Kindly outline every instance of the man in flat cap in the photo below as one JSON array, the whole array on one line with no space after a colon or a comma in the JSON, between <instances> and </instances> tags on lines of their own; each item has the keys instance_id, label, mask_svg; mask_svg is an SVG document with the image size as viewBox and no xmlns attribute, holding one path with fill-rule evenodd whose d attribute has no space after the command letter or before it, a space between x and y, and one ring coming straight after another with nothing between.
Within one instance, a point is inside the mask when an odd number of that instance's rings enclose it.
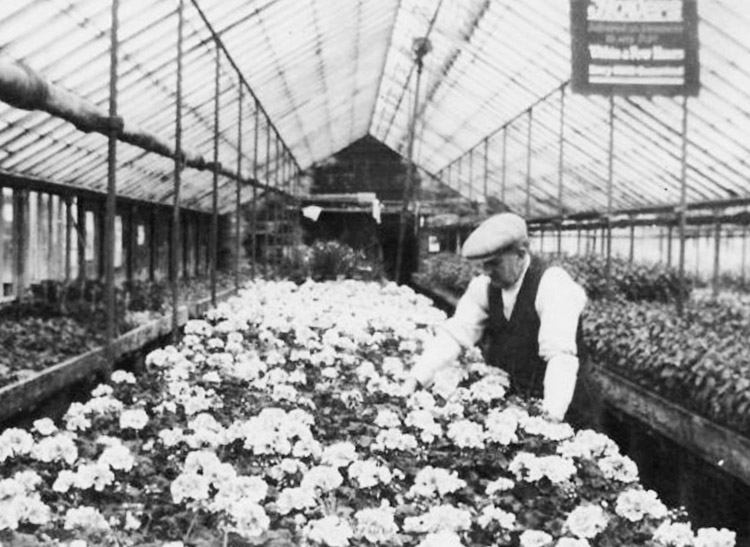
<instances>
[{"instance_id":1,"label":"man in flat cap","mask_svg":"<svg viewBox=\"0 0 750 547\"><path fill-rule=\"evenodd\" d=\"M457 305L454 314L439 329L411 370L407 385L413 389L417 384L428 385L438 370L454 362L462 349L472 347L485 337L485 358L488 364L502 368L509 374L512 390L524 396L541 398L543 411L552 419L563 420L573 398L578 372L579 318L586 302L585 291L560 267L546 265L537 257L530 255L527 228L524 218L512 213L500 213L489 218L473 231L463 245L462 256L482 263L485 274L473 278Z\"/></svg>"}]
</instances>

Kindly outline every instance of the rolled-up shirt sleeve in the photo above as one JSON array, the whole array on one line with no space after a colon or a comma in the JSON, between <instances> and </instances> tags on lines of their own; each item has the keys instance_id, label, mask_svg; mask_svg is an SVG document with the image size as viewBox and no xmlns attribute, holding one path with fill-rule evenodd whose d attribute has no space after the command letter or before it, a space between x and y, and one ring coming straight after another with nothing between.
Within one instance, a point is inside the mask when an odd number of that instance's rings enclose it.
<instances>
[{"instance_id":1,"label":"rolled-up shirt sleeve","mask_svg":"<svg viewBox=\"0 0 750 547\"><path fill-rule=\"evenodd\" d=\"M457 304L453 315L440 326L436 330L435 336L427 342L424 350L411 369L410 375L422 384L429 384L437 371L453 363L458 357L462 348L469 348L474 346L482 336L488 315L488 294L489 278L484 275L473 278Z\"/></svg>"},{"instance_id":2,"label":"rolled-up shirt sleeve","mask_svg":"<svg viewBox=\"0 0 750 547\"><path fill-rule=\"evenodd\" d=\"M540 327L538 339L540 356L548 362L544 382L544 395L543 406L550 415L559 419L563 418L572 399L575 387L579 365L576 335L579 319L587 300L585 292L561 267L550 267L545 272L540 282L535 303L540 320Z\"/></svg>"}]
</instances>

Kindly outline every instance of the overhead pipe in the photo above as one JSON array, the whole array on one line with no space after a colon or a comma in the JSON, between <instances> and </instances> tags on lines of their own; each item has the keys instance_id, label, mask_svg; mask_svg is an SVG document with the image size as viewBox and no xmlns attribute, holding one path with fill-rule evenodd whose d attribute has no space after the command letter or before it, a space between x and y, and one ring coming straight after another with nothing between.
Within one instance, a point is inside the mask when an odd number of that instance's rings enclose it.
<instances>
[{"instance_id":1,"label":"overhead pipe","mask_svg":"<svg viewBox=\"0 0 750 547\"><path fill-rule=\"evenodd\" d=\"M32 111L37 110L45 112L73 124L79 130L86 133L97 133L109 137L112 131L110 115L91 102L47 81L43 76L21 62L13 62L6 59L0 59L0 101L16 108ZM146 151L175 160L178 153L176 144L173 146L162 138L122 119L118 119L116 136L118 140ZM180 150L181 165L201 171L214 170L214 165L198 153ZM245 179L228 169L218 166L218 170L221 175L250 185L261 184L257 181Z\"/></svg>"}]
</instances>

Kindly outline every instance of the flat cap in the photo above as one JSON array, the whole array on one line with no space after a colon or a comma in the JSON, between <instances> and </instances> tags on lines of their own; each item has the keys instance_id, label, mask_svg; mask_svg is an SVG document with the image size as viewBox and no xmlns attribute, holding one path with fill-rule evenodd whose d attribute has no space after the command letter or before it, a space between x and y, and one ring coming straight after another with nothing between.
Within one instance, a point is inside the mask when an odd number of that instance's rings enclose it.
<instances>
[{"instance_id":1,"label":"flat cap","mask_svg":"<svg viewBox=\"0 0 750 547\"><path fill-rule=\"evenodd\" d=\"M492 216L480 224L467 238L462 248L462 257L469 259L485 259L510 246L526 243L528 239L527 227L524 219L513 213L501 213Z\"/></svg>"}]
</instances>

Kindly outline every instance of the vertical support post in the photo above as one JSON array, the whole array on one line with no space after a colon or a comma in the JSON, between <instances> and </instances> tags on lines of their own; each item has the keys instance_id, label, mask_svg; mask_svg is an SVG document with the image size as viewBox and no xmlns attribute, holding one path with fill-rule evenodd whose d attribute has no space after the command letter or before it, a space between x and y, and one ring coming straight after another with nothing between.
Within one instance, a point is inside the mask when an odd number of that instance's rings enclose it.
<instances>
[{"instance_id":1,"label":"vertical support post","mask_svg":"<svg viewBox=\"0 0 750 547\"><path fill-rule=\"evenodd\" d=\"M526 177L526 199L525 214L527 221L530 217L531 211L531 180L532 148L531 144L532 142L533 116L533 108L529 108L527 112L528 121L527 144L527 154Z\"/></svg>"},{"instance_id":2,"label":"vertical support post","mask_svg":"<svg viewBox=\"0 0 750 547\"><path fill-rule=\"evenodd\" d=\"M412 196L412 189L416 184L416 172L413 159L415 132L417 118L421 78L423 69L423 57L429 50L429 43L425 38L421 46L415 50L415 60L417 71L412 113L409 127L407 147L408 175L404 187L403 200L400 218L396 260L394 273L396 281L402 284L405 280L403 273L403 261L405 242L407 218L409 210L409 206Z\"/></svg>"},{"instance_id":3,"label":"vertical support post","mask_svg":"<svg viewBox=\"0 0 750 547\"><path fill-rule=\"evenodd\" d=\"M712 282L712 292L714 297L718 295L720 286L720 257L721 237L722 225L720 219L720 211L714 211L714 256Z\"/></svg>"},{"instance_id":4,"label":"vertical support post","mask_svg":"<svg viewBox=\"0 0 750 547\"><path fill-rule=\"evenodd\" d=\"M179 299L179 269L180 247L180 203L181 171L183 164L182 139L182 87L183 65L184 17L184 0L179 0L178 8L177 67L175 133L174 195L173 202L170 263L172 298L172 337L173 343L177 343L179 334L179 317L178 313Z\"/></svg>"},{"instance_id":5,"label":"vertical support post","mask_svg":"<svg viewBox=\"0 0 750 547\"><path fill-rule=\"evenodd\" d=\"M747 225L743 225L742 230L741 267L741 272L740 272L742 287L745 288L746 278L746 273L747 251Z\"/></svg>"},{"instance_id":6,"label":"vertical support post","mask_svg":"<svg viewBox=\"0 0 750 547\"><path fill-rule=\"evenodd\" d=\"M507 130L508 128L506 124L503 128L502 153L502 165L501 188L501 200L504 205L506 204L506 186L507 164Z\"/></svg>"},{"instance_id":7,"label":"vertical support post","mask_svg":"<svg viewBox=\"0 0 750 547\"><path fill-rule=\"evenodd\" d=\"M468 195L469 201L472 201L473 194L474 178L474 148L469 150L469 162Z\"/></svg>"},{"instance_id":8,"label":"vertical support post","mask_svg":"<svg viewBox=\"0 0 750 547\"><path fill-rule=\"evenodd\" d=\"M683 286L685 279L686 225L687 193L687 183L688 125L688 95L683 96L682 111L681 174L681 187L679 211L679 230L680 244L679 255L678 278L680 286ZM680 293L677 299L677 310L679 315L682 316L684 308L684 296Z\"/></svg>"},{"instance_id":9,"label":"vertical support post","mask_svg":"<svg viewBox=\"0 0 750 547\"><path fill-rule=\"evenodd\" d=\"M119 0L112 0L111 9L110 77L109 88L109 120L108 143L108 167L106 209L104 257L105 275L105 289L107 322L106 329L106 347L105 351L107 364L105 373L107 380L114 368L115 360L114 340L116 335L116 319L114 281L114 265L116 197L117 139L119 128L116 122L118 113L117 104L118 62L118 29L119 25L118 16Z\"/></svg>"},{"instance_id":10,"label":"vertical support post","mask_svg":"<svg viewBox=\"0 0 750 547\"><path fill-rule=\"evenodd\" d=\"M254 281L257 271L256 265L257 261L257 211L258 189L259 180L258 179L258 163L259 141L259 103L257 98L254 103L254 145L252 169L253 184L250 225L251 237L251 276Z\"/></svg>"},{"instance_id":11,"label":"vertical support post","mask_svg":"<svg viewBox=\"0 0 750 547\"><path fill-rule=\"evenodd\" d=\"M635 225L632 223L633 219L631 218L630 232L629 237L629 263L633 265L634 259L634 253L635 231Z\"/></svg>"},{"instance_id":12,"label":"vertical support post","mask_svg":"<svg viewBox=\"0 0 750 547\"><path fill-rule=\"evenodd\" d=\"M673 263L672 258L673 254L672 250L673 244L673 226L670 224L667 229L667 268L671 268Z\"/></svg>"},{"instance_id":13,"label":"vertical support post","mask_svg":"<svg viewBox=\"0 0 750 547\"><path fill-rule=\"evenodd\" d=\"M566 83L560 87L560 101L559 124L559 138L558 145L559 149L558 162L558 204L560 217L557 234L557 254L562 255L562 227L565 216L564 197L564 145L565 113Z\"/></svg>"},{"instance_id":14,"label":"vertical support post","mask_svg":"<svg viewBox=\"0 0 750 547\"><path fill-rule=\"evenodd\" d=\"M214 106L213 157L212 182L212 210L209 249L210 295L212 307L216 307L217 259L218 261L218 189L219 163L219 135L220 129L219 125L220 97L220 48L218 40L215 40Z\"/></svg>"},{"instance_id":15,"label":"vertical support post","mask_svg":"<svg viewBox=\"0 0 750 547\"><path fill-rule=\"evenodd\" d=\"M614 95L609 95L609 130L608 153L607 199L607 208L603 238L603 244L605 245L606 263L606 273L605 277L608 292L611 289L612 249L612 226L613 194L614 164L614 139L615 135L614 120L614 114L615 102Z\"/></svg>"},{"instance_id":16,"label":"vertical support post","mask_svg":"<svg viewBox=\"0 0 750 547\"><path fill-rule=\"evenodd\" d=\"M269 226L271 219L271 211L272 203L270 187L270 160L271 138L271 122L266 113L266 142L265 165L265 202L266 204L264 217L263 248L263 271L265 279L269 277Z\"/></svg>"},{"instance_id":17,"label":"vertical support post","mask_svg":"<svg viewBox=\"0 0 750 547\"><path fill-rule=\"evenodd\" d=\"M235 190L235 226L234 273L235 289L239 289L240 285L240 266L241 244L241 192L242 170L243 142L243 88L240 81L238 88L238 126L237 145L238 149L237 158L237 178Z\"/></svg>"},{"instance_id":18,"label":"vertical support post","mask_svg":"<svg viewBox=\"0 0 750 547\"><path fill-rule=\"evenodd\" d=\"M72 233L75 228L74 225L72 210L72 198L68 197L64 197L65 205L65 281L69 282L71 278L72 262Z\"/></svg>"},{"instance_id":19,"label":"vertical support post","mask_svg":"<svg viewBox=\"0 0 750 547\"><path fill-rule=\"evenodd\" d=\"M488 193L488 139L489 138L485 137L484 142L484 151L483 182L483 195L485 204L487 203Z\"/></svg>"}]
</instances>

